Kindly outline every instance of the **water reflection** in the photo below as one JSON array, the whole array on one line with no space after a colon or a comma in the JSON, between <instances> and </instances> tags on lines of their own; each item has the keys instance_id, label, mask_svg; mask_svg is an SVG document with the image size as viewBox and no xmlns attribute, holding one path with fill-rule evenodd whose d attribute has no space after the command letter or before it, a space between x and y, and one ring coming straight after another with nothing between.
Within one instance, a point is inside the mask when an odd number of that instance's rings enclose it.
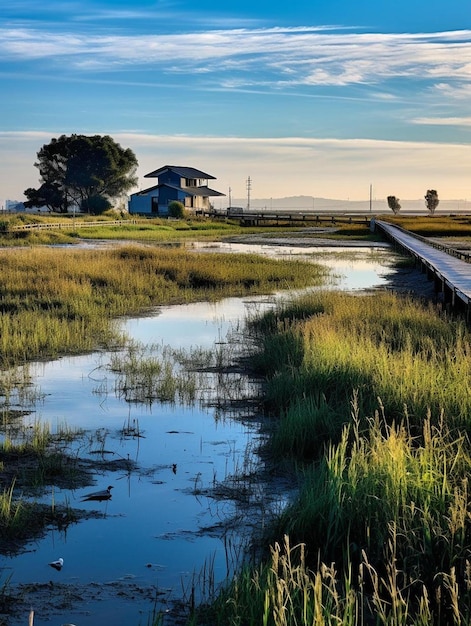
<instances>
[{"instance_id":1,"label":"water reflection","mask_svg":"<svg viewBox=\"0 0 471 626\"><path fill-rule=\"evenodd\" d=\"M42 401L32 404L32 414L24 418L26 422L47 421L54 428L64 423L85 433L70 445L74 455L100 464L93 492L110 497L90 497L90 489L64 490L51 488L41 501L96 512L93 518L49 532L46 537L28 546L26 552L2 561L13 585L33 582L39 585L66 583L71 589L96 590L84 602L72 600L63 609L63 601L50 594L47 608L58 616L59 622L72 622L85 626L111 622L128 626L141 623L141 615L151 610L156 593L160 603L191 588L195 575L206 565L216 583L230 574L255 524L272 510L284 505L284 496L265 493L261 484L249 495L243 481L258 471L256 449L261 437L257 421L252 418L252 404L236 401L253 397L259 391L256 384L240 373L205 371L196 402L158 400L151 396L146 403L122 392L118 377L109 366L115 355L101 352L28 366ZM249 298L229 298L216 303L202 303L158 308L153 316L125 320L122 324L128 335L145 346L170 346L175 350L203 350L218 345L236 344L244 318L272 306L276 296ZM321 254L319 260L335 268L337 288L362 289L383 283L387 277L386 252L361 249L354 259L351 248L343 258L339 249L333 257ZM311 256L311 250L259 246L251 250L276 256L283 255ZM35 626L50 624L48 614L36 609ZM49 564L59 556L65 561L60 571L52 571ZM10 624L24 624L24 616Z\"/></svg>"}]
</instances>

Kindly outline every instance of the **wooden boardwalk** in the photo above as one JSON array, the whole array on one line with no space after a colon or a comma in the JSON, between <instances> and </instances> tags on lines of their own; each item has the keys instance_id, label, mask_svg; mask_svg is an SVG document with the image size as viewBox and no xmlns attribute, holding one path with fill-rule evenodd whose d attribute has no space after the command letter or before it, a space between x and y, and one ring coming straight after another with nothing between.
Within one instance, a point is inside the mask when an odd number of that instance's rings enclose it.
<instances>
[{"instance_id":1,"label":"wooden boardwalk","mask_svg":"<svg viewBox=\"0 0 471 626\"><path fill-rule=\"evenodd\" d=\"M376 221L375 226L385 234L388 239L414 257L428 277L434 280L436 290L442 293L444 302L456 308L465 307L467 321L471 319L471 264L459 257L465 257L469 255L462 255L457 251L446 250L445 246L440 246L433 242L427 242L425 238L416 236L401 228L382 221Z\"/></svg>"},{"instance_id":2,"label":"wooden boardwalk","mask_svg":"<svg viewBox=\"0 0 471 626\"><path fill-rule=\"evenodd\" d=\"M252 210L232 207L226 210L214 210L201 212L201 214L211 218L222 218L240 221L241 225L252 226L263 225L267 223L285 224L292 225L304 223L309 223L315 225L325 224L358 223L369 224L371 218L371 214L364 213L348 213L344 211L316 211L307 209L303 211L299 210L289 209L276 211L265 209Z\"/></svg>"}]
</instances>

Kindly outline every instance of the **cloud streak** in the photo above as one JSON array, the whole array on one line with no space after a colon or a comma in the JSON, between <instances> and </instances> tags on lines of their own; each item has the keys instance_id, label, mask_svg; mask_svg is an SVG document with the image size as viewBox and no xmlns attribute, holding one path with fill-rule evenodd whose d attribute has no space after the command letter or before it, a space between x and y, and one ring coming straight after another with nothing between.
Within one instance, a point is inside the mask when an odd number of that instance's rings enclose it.
<instances>
[{"instance_id":1,"label":"cloud streak","mask_svg":"<svg viewBox=\"0 0 471 626\"><path fill-rule=\"evenodd\" d=\"M325 32L322 28L297 27L293 28L245 28L169 34L144 35L93 35L77 32L46 32L42 30L5 28L0 30L0 52L3 62L24 60L45 61L86 73L130 68L155 69L169 73L182 72L201 77L210 76L212 81L227 81L229 74L237 86L251 85L263 74L263 81L278 89L302 85L308 87L342 86L356 84L377 84L393 78L430 80L436 82L471 81L471 31L462 31L427 34L396 34L337 32Z\"/></svg>"},{"instance_id":2,"label":"cloud streak","mask_svg":"<svg viewBox=\"0 0 471 626\"><path fill-rule=\"evenodd\" d=\"M421 117L412 120L412 123L424 125L451 126L461 126L466 127L471 126L471 117Z\"/></svg>"}]
</instances>

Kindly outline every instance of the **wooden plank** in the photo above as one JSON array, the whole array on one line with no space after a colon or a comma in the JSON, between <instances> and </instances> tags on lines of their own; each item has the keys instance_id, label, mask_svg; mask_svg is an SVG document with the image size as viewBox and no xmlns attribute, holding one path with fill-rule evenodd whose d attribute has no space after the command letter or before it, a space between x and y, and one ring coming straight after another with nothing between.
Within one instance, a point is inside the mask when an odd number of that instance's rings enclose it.
<instances>
[{"instance_id":1,"label":"wooden plank","mask_svg":"<svg viewBox=\"0 0 471 626\"><path fill-rule=\"evenodd\" d=\"M471 301L471 264L456 257L425 242L422 238L418 238L408 231L397 227L382 221L376 221L376 225L393 241L397 243L415 257L431 271L434 273L435 277L450 289L453 293L455 297L459 297L467 306Z\"/></svg>"}]
</instances>

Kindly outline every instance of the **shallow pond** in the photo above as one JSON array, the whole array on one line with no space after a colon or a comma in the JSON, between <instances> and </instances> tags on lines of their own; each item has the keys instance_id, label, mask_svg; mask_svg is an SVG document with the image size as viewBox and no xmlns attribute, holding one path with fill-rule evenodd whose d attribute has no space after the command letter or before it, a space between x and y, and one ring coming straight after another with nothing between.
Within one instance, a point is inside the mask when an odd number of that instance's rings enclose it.
<instances>
[{"instance_id":1,"label":"shallow pond","mask_svg":"<svg viewBox=\"0 0 471 626\"><path fill-rule=\"evenodd\" d=\"M230 574L237 564L254 525L261 525L266 516L283 505L284 496L265 492L262 484L248 494L243 481L233 477L256 472L260 422L252 414L250 399L258 394L258 384L240 373L222 374L207 373L198 383L197 400L190 402L130 402L117 387L116 377L109 366L114 355L102 352L29 366L39 397L25 423L48 421L53 430L65 425L87 431L71 446L78 456L111 461L131 459L136 466L112 470L105 468L98 474L92 489L50 490L41 501L97 512L97 516L49 533L42 539L27 546L27 550L16 557L2 557L1 582L11 575L11 586L35 584L30 596L35 626L71 623L81 626L112 623L117 626L148 624L157 599L157 609L172 611L172 599L191 595L194 586L197 599ZM123 329L138 343L186 350L207 349L236 342L246 317L273 305L278 296L226 299L215 304L203 303L157 308L154 316L122 320ZM382 249L330 250L285 248L267 245L241 248L245 250L274 256L315 254L314 260L328 264L336 276L331 285L344 289L365 289L386 283L390 251ZM112 498L106 502L80 501L85 493L103 489L112 484ZM201 248L206 251L241 251L238 245L210 244ZM48 563L60 557L65 561L61 571L52 570ZM26 614L8 622L13 626L28 623Z\"/></svg>"}]
</instances>

